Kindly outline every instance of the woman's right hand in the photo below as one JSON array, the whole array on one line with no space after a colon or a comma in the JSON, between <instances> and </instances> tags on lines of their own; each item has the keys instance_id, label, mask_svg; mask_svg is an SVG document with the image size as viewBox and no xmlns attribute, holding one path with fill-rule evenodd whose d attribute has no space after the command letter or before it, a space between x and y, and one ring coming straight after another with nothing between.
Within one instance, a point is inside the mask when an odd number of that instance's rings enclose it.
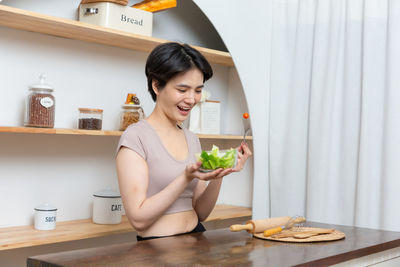
<instances>
[{"instance_id":1,"label":"woman's right hand","mask_svg":"<svg viewBox=\"0 0 400 267\"><path fill-rule=\"evenodd\" d=\"M197 162L194 164L188 165L185 170L185 174L187 179L190 181L194 179L195 178L199 178L197 179L207 181L212 180L219 179L233 172L233 168L222 169L224 168L219 168L211 172L200 172L199 169L201 165L201 162Z\"/></svg>"}]
</instances>

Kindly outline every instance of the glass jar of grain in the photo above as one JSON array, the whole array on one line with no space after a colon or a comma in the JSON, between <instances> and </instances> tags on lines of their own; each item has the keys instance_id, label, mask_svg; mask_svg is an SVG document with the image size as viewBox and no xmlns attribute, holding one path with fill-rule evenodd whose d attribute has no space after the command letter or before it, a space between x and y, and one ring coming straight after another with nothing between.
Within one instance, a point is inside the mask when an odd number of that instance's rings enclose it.
<instances>
[{"instance_id":1,"label":"glass jar of grain","mask_svg":"<svg viewBox=\"0 0 400 267\"><path fill-rule=\"evenodd\" d=\"M40 75L40 80L39 84L34 85L30 86L30 93L28 96L26 104L26 110L24 122L24 126L35 127L54 128L55 110L55 99L52 93L54 91L53 87L44 83L45 75Z\"/></svg>"},{"instance_id":2,"label":"glass jar of grain","mask_svg":"<svg viewBox=\"0 0 400 267\"><path fill-rule=\"evenodd\" d=\"M134 123L136 123L140 120L144 118L144 112L141 106L140 105L130 104L125 104L123 105L122 106L122 111L120 117L120 130L123 131L130 125Z\"/></svg>"}]
</instances>

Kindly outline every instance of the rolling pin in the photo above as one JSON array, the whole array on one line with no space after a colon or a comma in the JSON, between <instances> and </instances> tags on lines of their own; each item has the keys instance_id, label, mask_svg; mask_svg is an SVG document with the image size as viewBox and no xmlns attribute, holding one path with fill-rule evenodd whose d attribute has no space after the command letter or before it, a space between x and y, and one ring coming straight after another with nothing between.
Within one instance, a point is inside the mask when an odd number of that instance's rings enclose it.
<instances>
[{"instance_id":1,"label":"rolling pin","mask_svg":"<svg viewBox=\"0 0 400 267\"><path fill-rule=\"evenodd\" d=\"M249 233L254 234L252 233L257 233L262 232L267 229L277 227L285 224L289 221L291 217L289 216L285 216L283 217L278 217L265 219L255 220L251 220L247 221L245 225L231 225L230 228L231 231L234 232L245 230Z\"/></svg>"}]
</instances>

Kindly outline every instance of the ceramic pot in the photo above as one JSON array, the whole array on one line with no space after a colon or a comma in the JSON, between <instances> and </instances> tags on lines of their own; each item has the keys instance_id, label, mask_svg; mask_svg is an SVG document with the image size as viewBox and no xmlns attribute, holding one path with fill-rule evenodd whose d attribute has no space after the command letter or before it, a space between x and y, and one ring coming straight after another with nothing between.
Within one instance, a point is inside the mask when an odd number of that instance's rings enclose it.
<instances>
[{"instance_id":1,"label":"ceramic pot","mask_svg":"<svg viewBox=\"0 0 400 267\"><path fill-rule=\"evenodd\" d=\"M35 209L34 224L35 229L40 230L52 230L56 228L56 216L57 208L52 206L51 205L46 203L36 207Z\"/></svg>"},{"instance_id":2,"label":"ceramic pot","mask_svg":"<svg viewBox=\"0 0 400 267\"><path fill-rule=\"evenodd\" d=\"M97 192L93 194L94 199L93 200L93 216L92 218L94 223L99 224L118 224L121 222L122 210L122 202L121 197L119 193L108 188Z\"/></svg>"}]
</instances>

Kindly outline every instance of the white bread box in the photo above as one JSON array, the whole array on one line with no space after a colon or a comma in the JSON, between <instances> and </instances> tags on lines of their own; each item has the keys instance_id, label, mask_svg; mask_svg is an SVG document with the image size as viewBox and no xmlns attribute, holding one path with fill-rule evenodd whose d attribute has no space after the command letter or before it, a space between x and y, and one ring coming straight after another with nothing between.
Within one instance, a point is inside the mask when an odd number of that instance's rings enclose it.
<instances>
[{"instance_id":1,"label":"white bread box","mask_svg":"<svg viewBox=\"0 0 400 267\"><path fill-rule=\"evenodd\" d=\"M106 2L100 2L96 3L81 4L79 8L79 21L100 26L106 27L141 35L152 36L153 14L150 12L127 6Z\"/></svg>"}]
</instances>

